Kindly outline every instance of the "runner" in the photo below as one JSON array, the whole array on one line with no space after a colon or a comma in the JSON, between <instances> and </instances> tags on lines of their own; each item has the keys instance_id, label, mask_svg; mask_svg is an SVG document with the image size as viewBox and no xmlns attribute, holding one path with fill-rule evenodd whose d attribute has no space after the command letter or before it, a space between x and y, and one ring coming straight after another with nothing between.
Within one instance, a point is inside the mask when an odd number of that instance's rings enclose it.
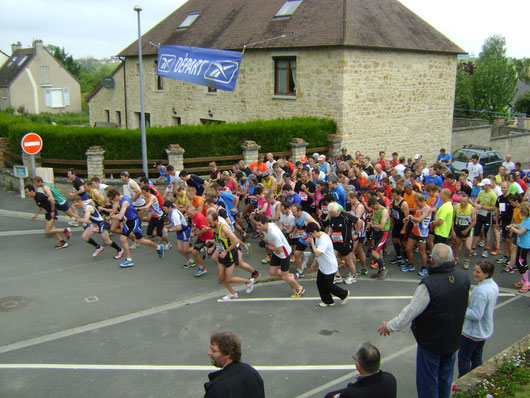
<instances>
[{"instance_id":1,"label":"runner","mask_svg":"<svg viewBox=\"0 0 530 398\"><path fill-rule=\"evenodd\" d=\"M510 196L508 189L508 182L504 180L501 184L502 195L498 196L496 201L496 205L497 210L495 214L496 223L499 227L501 236L504 243L504 251L503 256L496 260L496 264L509 265L512 242L507 226L511 224L513 215L513 208L510 203Z\"/></svg>"},{"instance_id":2,"label":"runner","mask_svg":"<svg viewBox=\"0 0 530 398\"><path fill-rule=\"evenodd\" d=\"M342 305L347 303L350 292L334 284L334 277L338 270L338 265L334 250L333 244L331 238L321 230L317 223L312 222L307 225L307 233L310 235L306 242L310 243L312 250L316 257L318 263L317 282L318 291L322 301L318 306L325 307L329 307L334 306L332 295L339 297ZM314 262L311 268L315 268Z\"/></svg>"},{"instance_id":3,"label":"runner","mask_svg":"<svg viewBox=\"0 0 530 398\"><path fill-rule=\"evenodd\" d=\"M300 204L293 204L291 208L292 213L295 218L296 227L296 231L290 234L290 238L298 238L294 255L297 269L295 273L295 278L300 278L304 276L304 269L306 265L304 259L304 252L311 244L305 240L309 237L306 231L306 226L311 222L317 223L307 212L304 212Z\"/></svg>"},{"instance_id":4,"label":"runner","mask_svg":"<svg viewBox=\"0 0 530 398\"><path fill-rule=\"evenodd\" d=\"M192 253L195 260L199 267L194 274L195 277L199 277L208 272L202 261L206 258L206 241L214 239L213 233L209 227L205 216L192 205L188 205L186 211L193 224L192 235L196 235L197 239L193 245Z\"/></svg>"},{"instance_id":5,"label":"runner","mask_svg":"<svg viewBox=\"0 0 530 398\"><path fill-rule=\"evenodd\" d=\"M59 229L54 229L54 224L57 217L57 210L52 210L52 206L48 196L40 192L36 192L34 185L25 185L25 195L34 199L38 208L37 212L30 218L33 222L41 212L43 209L45 212L45 224L44 233L55 237L60 242L54 247L58 249L64 248L68 247L68 241L71 235L69 228ZM65 238L61 240L60 233L64 234Z\"/></svg>"},{"instance_id":6,"label":"runner","mask_svg":"<svg viewBox=\"0 0 530 398\"><path fill-rule=\"evenodd\" d=\"M85 241L96 248L92 255L93 257L97 257L104 251L106 246L110 246L117 250L116 251L115 259L121 259L123 255L124 251L120 246L110 239L109 234L110 226L103 218L92 201L84 201L81 196L75 195L72 199L73 206L79 209L83 209L84 213L83 217L78 216L79 221L82 223L91 223L92 225L84 230L81 237ZM104 245L100 245L91 237L97 232L102 238Z\"/></svg>"},{"instance_id":7,"label":"runner","mask_svg":"<svg viewBox=\"0 0 530 398\"><path fill-rule=\"evenodd\" d=\"M496 209L495 205L497 200L497 196L491 188L491 181L486 178L480 182L479 186L483 188L479 193L475 204L475 208L477 211L477 220L473 232L473 242L472 255L476 255L476 248L481 231L484 233L485 246L483 250L482 257L488 258L489 242L489 231L492 221L492 217L493 213Z\"/></svg>"},{"instance_id":8,"label":"runner","mask_svg":"<svg viewBox=\"0 0 530 398\"><path fill-rule=\"evenodd\" d=\"M315 183L310 180L310 173L308 168L303 168L301 174L301 180L295 183L294 192L298 194L300 198L301 202L302 209L310 214L314 212L314 200L316 189Z\"/></svg>"},{"instance_id":9,"label":"runner","mask_svg":"<svg viewBox=\"0 0 530 398\"><path fill-rule=\"evenodd\" d=\"M200 177L194 174L190 174L185 170L183 170L179 173L179 177L185 182L187 186L195 188L197 195L202 196L204 192L205 186L205 180Z\"/></svg>"},{"instance_id":10,"label":"runner","mask_svg":"<svg viewBox=\"0 0 530 398\"><path fill-rule=\"evenodd\" d=\"M154 236L155 228L156 230L156 235L160 237L165 244L164 247L164 251L169 250L172 246L164 232L165 215L160 205L156 195L157 191L149 186L145 185L141 187L142 196L146 202L145 206L138 209L140 211L144 211L148 212L150 216L147 231L147 235L151 240Z\"/></svg>"},{"instance_id":11,"label":"runner","mask_svg":"<svg viewBox=\"0 0 530 398\"><path fill-rule=\"evenodd\" d=\"M373 231L374 249L371 250L371 254L375 261L375 267L379 269L376 274L371 275L372 278L377 279L385 279L387 272L385 265L384 267L383 249L388 239L390 228L390 219L388 210L383 206L382 206L377 197L371 197L368 202L368 205L373 209L372 220L367 223L367 229L372 229Z\"/></svg>"},{"instance_id":12,"label":"runner","mask_svg":"<svg viewBox=\"0 0 530 398\"><path fill-rule=\"evenodd\" d=\"M132 179L127 171L123 171L121 174L121 180L127 185L127 189L131 196L127 198L131 200L133 207L137 208L141 207L145 205L145 199L141 195L141 190L138 184ZM109 196L110 201L111 200Z\"/></svg>"},{"instance_id":13,"label":"runner","mask_svg":"<svg viewBox=\"0 0 530 398\"><path fill-rule=\"evenodd\" d=\"M217 251L216 256L212 255L212 260L216 261L218 266L218 278L228 291L229 293L221 299L226 300L237 299L238 295L229 283L243 283L247 285L246 292L248 294L252 292L255 282L254 278L247 279L233 276L234 266L239 264L239 253L237 246L240 241L230 229L226 223L221 221L216 213L207 214L206 220L213 233L215 241L215 245L208 249L208 253L212 254ZM210 240L213 244L213 240Z\"/></svg>"},{"instance_id":14,"label":"runner","mask_svg":"<svg viewBox=\"0 0 530 398\"><path fill-rule=\"evenodd\" d=\"M298 284L294 275L289 273L290 259L292 252L290 245L282 231L264 215L258 215L256 218L256 224L257 228L264 237L265 248L271 253L269 272L271 276L278 276L288 284L295 291L290 298L299 298L305 291L304 287ZM284 202L282 205L282 211L289 207Z\"/></svg>"},{"instance_id":15,"label":"runner","mask_svg":"<svg viewBox=\"0 0 530 398\"><path fill-rule=\"evenodd\" d=\"M405 234L405 227L404 220L408 218L409 214L409 206L402 196L402 190L398 188L393 188L391 192L392 198L391 206L392 224L392 241L395 251L395 257L390 262L390 264L407 265L402 263L408 260L404 260L404 250L403 246Z\"/></svg>"},{"instance_id":16,"label":"runner","mask_svg":"<svg viewBox=\"0 0 530 398\"><path fill-rule=\"evenodd\" d=\"M452 231L455 265L458 265L462 241L464 241L466 252L463 264L464 269L469 269L469 261L472 250L472 237L471 232L476 222L476 212L474 208L471 204L467 194L463 193L460 197L460 202L454 206Z\"/></svg>"},{"instance_id":17,"label":"runner","mask_svg":"<svg viewBox=\"0 0 530 398\"><path fill-rule=\"evenodd\" d=\"M71 219L76 219L76 214L72 210L69 205L66 198L51 184L43 181L42 177L36 176L33 180L36 188L42 188L45 194L50 202L51 208L51 213L55 213L55 210L60 210L67 214ZM77 221L74 222L77 223Z\"/></svg>"},{"instance_id":18,"label":"runner","mask_svg":"<svg viewBox=\"0 0 530 398\"><path fill-rule=\"evenodd\" d=\"M366 211L364 205L359 200L358 193L349 191L347 195L347 210L359 219L356 230L357 237L354 241L353 251L357 258L359 258L361 263L361 269L357 271L355 277L357 278L363 275L368 275L368 270L366 264L366 255L363 248L363 244L366 237Z\"/></svg>"},{"instance_id":19,"label":"runner","mask_svg":"<svg viewBox=\"0 0 530 398\"><path fill-rule=\"evenodd\" d=\"M125 250L126 260L119 266L123 268L132 267L134 264L132 258L128 241L129 235L134 234L138 244L142 244L156 249L156 250L160 259L164 254L164 247L144 238L141 228L141 221L131 199L128 196L122 195L115 189L110 189L108 192L108 199L120 205L120 212L110 217L124 222L122 229L122 233L120 240Z\"/></svg>"}]
</instances>

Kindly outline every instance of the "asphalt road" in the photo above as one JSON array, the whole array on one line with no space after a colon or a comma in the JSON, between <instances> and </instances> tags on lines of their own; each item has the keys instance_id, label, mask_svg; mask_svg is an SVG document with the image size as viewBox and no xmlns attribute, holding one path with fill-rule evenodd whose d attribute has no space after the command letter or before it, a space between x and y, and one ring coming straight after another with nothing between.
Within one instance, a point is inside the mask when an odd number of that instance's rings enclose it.
<instances>
[{"instance_id":1,"label":"asphalt road","mask_svg":"<svg viewBox=\"0 0 530 398\"><path fill-rule=\"evenodd\" d=\"M54 250L55 240L42 235L43 220L29 221L35 210L33 201L0 189L0 342L0 397L202 397L208 372L212 371L207 353L210 334L223 330L231 330L241 338L243 345L243 360L258 368L265 382L266 394L270 398L318 397L351 381L353 374L351 352L362 342L368 340L379 347L383 356L382 368L393 373L398 381L399 398L415 397L415 340L408 329L383 338L375 333L382 321L390 319L406 305L420 278L414 273L403 273L391 265L387 279L379 281L364 277L348 288L354 298L345 306L320 309L316 285L312 273L302 281L307 290L302 300L287 299L291 292L286 284L266 277L267 266L261 264L262 252L255 243L249 262L263 274L254 291L248 296L240 289L240 300L219 303L226 290L217 282L214 263L207 262L209 273L199 278L193 278L194 269L182 269L183 260L173 247L161 260L151 248L141 247L133 252L135 266L129 269L121 269L109 248L97 258L91 258L92 248L80 239L80 229L75 230L68 249ZM518 275L496 274L495 279L502 289L495 317L496 331L484 348L484 359L489 358L525 336L530 328L528 295L520 295L512 286ZM58 225L65 226L65 221L58 221ZM237 269L236 274L246 275Z\"/></svg>"}]
</instances>

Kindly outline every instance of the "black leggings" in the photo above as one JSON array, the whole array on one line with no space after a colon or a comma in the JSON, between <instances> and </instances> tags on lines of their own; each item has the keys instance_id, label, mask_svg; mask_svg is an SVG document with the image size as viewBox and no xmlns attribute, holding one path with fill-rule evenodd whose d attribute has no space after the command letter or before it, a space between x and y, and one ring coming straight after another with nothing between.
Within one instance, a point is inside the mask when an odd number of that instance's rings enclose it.
<instances>
[{"instance_id":1,"label":"black leggings","mask_svg":"<svg viewBox=\"0 0 530 398\"><path fill-rule=\"evenodd\" d=\"M480 235L480 231L483 230L485 239L488 235L492 219L491 214L489 212L487 216L477 215L476 219L476 223L474 227L473 234L473 236L478 236Z\"/></svg>"},{"instance_id":2,"label":"black leggings","mask_svg":"<svg viewBox=\"0 0 530 398\"><path fill-rule=\"evenodd\" d=\"M530 249L526 248L522 248L519 246L517 246L516 263L516 265L521 275L528 271L529 267L528 268L527 256L530 250Z\"/></svg>"}]
</instances>

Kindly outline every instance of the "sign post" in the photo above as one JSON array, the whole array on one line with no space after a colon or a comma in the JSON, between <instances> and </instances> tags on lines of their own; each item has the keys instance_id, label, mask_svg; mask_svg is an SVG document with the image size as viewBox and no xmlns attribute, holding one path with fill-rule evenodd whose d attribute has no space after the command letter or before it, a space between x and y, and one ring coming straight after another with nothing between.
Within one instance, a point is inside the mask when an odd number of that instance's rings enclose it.
<instances>
[{"instance_id":1,"label":"sign post","mask_svg":"<svg viewBox=\"0 0 530 398\"><path fill-rule=\"evenodd\" d=\"M28 172L27 167L23 166L15 165L13 165L13 175L19 179L20 194L21 198L25 198L24 183L24 179L28 177Z\"/></svg>"},{"instance_id":2,"label":"sign post","mask_svg":"<svg viewBox=\"0 0 530 398\"><path fill-rule=\"evenodd\" d=\"M21 141L21 146L23 151L31 156L31 167L32 177L35 177L35 160L34 155L38 154L41 151L43 144L42 138L37 134L31 132L25 135L24 135Z\"/></svg>"}]
</instances>

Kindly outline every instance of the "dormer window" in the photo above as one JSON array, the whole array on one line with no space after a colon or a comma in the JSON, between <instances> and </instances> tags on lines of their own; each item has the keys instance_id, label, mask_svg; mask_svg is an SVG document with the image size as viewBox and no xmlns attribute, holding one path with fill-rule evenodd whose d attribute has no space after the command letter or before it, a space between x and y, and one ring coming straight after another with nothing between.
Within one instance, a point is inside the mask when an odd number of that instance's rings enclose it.
<instances>
[{"instance_id":1,"label":"dormer window","mask_svg":"<svg viewBox=\"0 0 530 398\"><path fill-rule=\"evenodd\" d=\"M192 25L194 21L198 18L201 13L202 12L197 12L193 13L190 13L182 22L177 28L177 30L184 29L185 29Z\"/></svg>"},{"instance_id":2,"label":"dormer window","mask_svg":"<svg viewBox=\"0 0 530 398\"><path fill-rule=\"evenodd\" d=\"M294 13L300 5L301 4L303 0L287 0L274 17L275 18L287 18L294 14Z\"/></svg>"},{"instance_id":3,"label":"dormer window","mask_svg":"<svg viewBox=\"0 0 530 398\"><path fill-rule=\"evenodd\" d=\"M29 57L25 55L26 56L20 57L22 58L18 61L17 66L21 66L26 60Z\"/></svg>"}]
</instances>

